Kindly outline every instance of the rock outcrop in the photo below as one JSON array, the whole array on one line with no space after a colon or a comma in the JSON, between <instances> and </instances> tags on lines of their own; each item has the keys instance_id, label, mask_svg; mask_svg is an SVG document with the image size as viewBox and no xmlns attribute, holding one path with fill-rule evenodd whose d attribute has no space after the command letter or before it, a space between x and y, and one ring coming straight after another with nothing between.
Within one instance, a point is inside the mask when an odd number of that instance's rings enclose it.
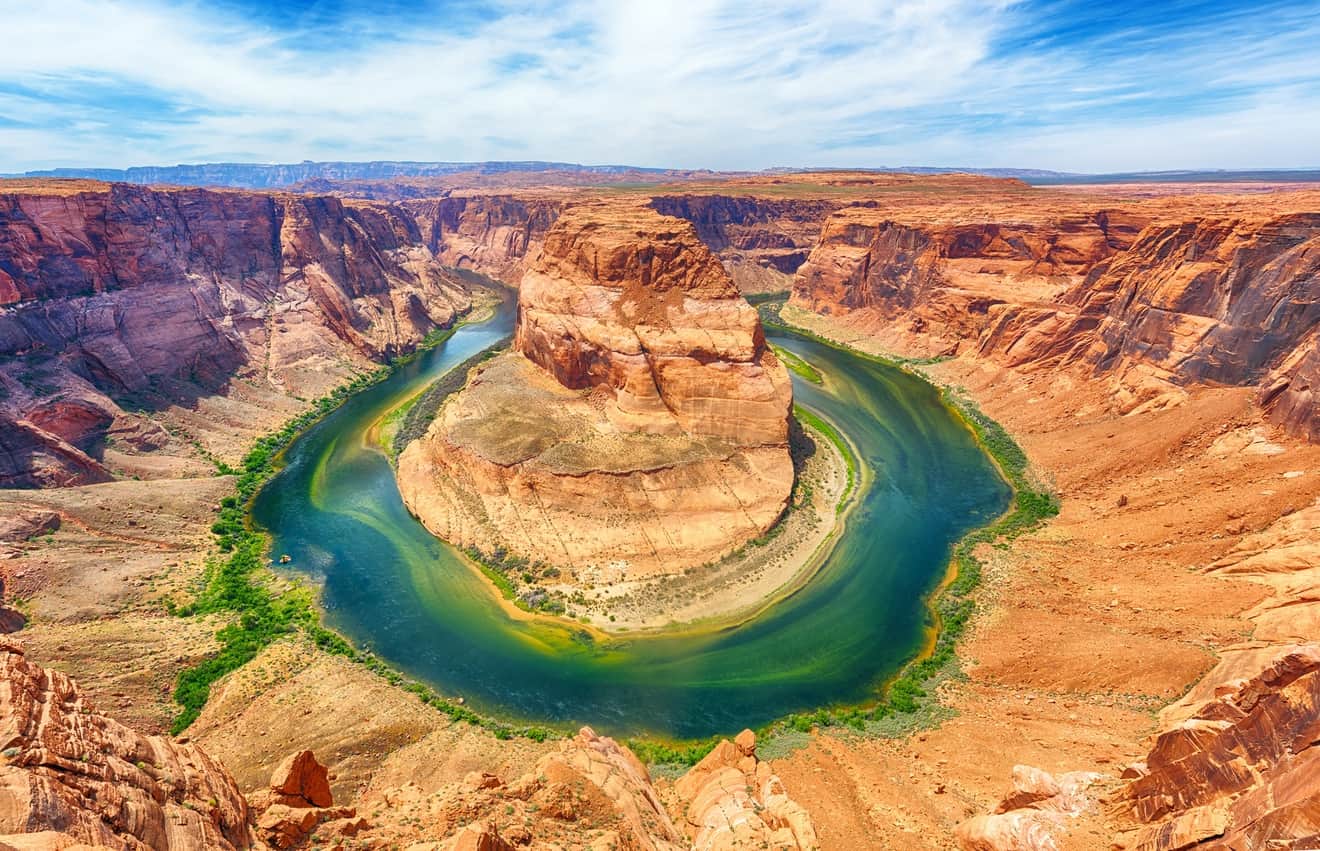
<instances>
[{"instance_id":1,"label":"rock outcrop","mask_svg":"<svg viewBox=\"0 0 1320 851\"><path fill-rule=\"evenodd\" d=\"M269 787L249 797L250 803L257 818L257 835L268 845L281 849L298 846L314 833L337 840L354 836L371 826L366 819L359 817L355 808L335 807L330 787L328 769L319 763L312 752L304 750L289 756L273 771Z\"/></svg>"},{"instance_id":2,"label":"rock outcrop","mask_svg":"<svg viewBox=\"0 0 1320 851\"><path fill-rule=\"evenodd\" d=\"M930 337L925 346L937 351L955 350L962 341L977 338L990 323L995 307L1050 302L1102 260L1127 247L1145 222L1139 215L1113 210L1069 206L1058 210L1009 208L1001 217L983 218L950 208L899 210L858 205L840 210L825 222L819 241L793 283L792 305L832 316L863 310L881 324L899 324L913 334Z\"/></svg>"},{"instance_id":3,"label":"rock outcrop","mask_svg":"<svg viewBox=\"0 0 1320 851\"><path fill-rule=\"evenodd\" d=\"M755 753L756 741L753 731L745 730L733 741L724 740L699 763L675 783L675 792L681 802L686 829L694 849L717 851L742 848L817 849L819 844L813 823L805 810L788 796L782 781L767 764L758 760Z\"/></svg>"},{"instance_id":4,"label":"rock outcrop","mask_svg":"<svg viewBox=\"0 0 1320 851\"><path fill-rule=\"evenodd\" d=\"M732 851L749 848L773 848L785 851L813 851L819 847L814 826L804 809L788 796L780 779L755 757L755 737L747 730L735 742L723 741L705 760L676 781L666 796L631 750L584 727L578 735L538 761L532 771L509 783L494 774L476 772L429 795L412 785L367 794L359 806L383 814L379 824L365 826L355 837L366 848L414 848L429 851L497 851L515 848L626 848L641 851ZM314 832L314 841L331 840L327 825Z\"/></svg>"},{"instance_id":5,"label":"rock outcrop","mask_svg":"<svg viewBox=\"0 0 1320 851\"><path fill-rule=\"evenodd\" d=\"M743 196L686 194L656 196L651 205L662 214L685 219L693 223L698 235L716 255L744 294L789 290L794 275L818 240L825 218L839 206L839 202L825 199L784 199L750 195Z\"/></svg>"},{"instance_id":6,"label":"rock outcrop","mask_svg":"<svg viewBox=\"0 0 1320 851\"><path fill-rule=\"evenodd\" d=\"M1055 851L1059 848L1058 837L1066 831L1070 821L1092 806L1095 800L1087 791L1100 777L1097 773L1071 772L1055 777L1041 769L1018 764L1012 771L1012 789L992 813L974 817L956 827L955 838L962 851Z\"/></svg>"},{"instance_id":7,"label":"rock outcrop","mask_svg":"<svg viewBox=\"0 0 1320 851\"><path fill-rule=\"evenodd\" d=\"M1312 506L1285 516L1265 529L1245 537L1231 551L1206 569L1211 575L1256 581L1268 587L1272 593L1246 613L1256 627L1250 640L1221 649L1219 663L1183 698L1161 712L1161 728L1144 760L1127 768L1119 805L1139 827L1120 838L1125 848L1159 851L1197 847L1236 848L1305 848L1320 835L1320 645L1314 641L1320 606L1320 506Z\"/></svg>"},{"instance_id":8,"label":"rock outcrop","mask_svg":"<svg viewBox=\"0 0 1320 851\"><path fill-rule=\"evenodd\" d=\"M427 246L412 216L395 207L346 202L331 198L59 182L7 192L0 182L0 356L8 359L0 380L0 486L63 485L105 481L111 474L99 458L109 435L129 451L150 451L171 440L166 432L125 408L160 405L223 392L235 377L256 381L291 395L318 396L346 377L345 365L382 359L410 349L432 330L449 324L470 305L464 286L445 272Z\"/></svg>"},{"instance_id":9,"label":"rock outcrop","mask_svg":"<svg viewBox=\"0 0 1320 851\"><path fill-rule=\"evenodd\" d=\"M93 711L68 676L26 661L20 644L0 636L0 795L0 847L64 848L79 844L111 849L173 851L252 848L247 805L226 770L198 748L156 736L143 736Z\"/></svg>"},{"instance_id":10,"label":"rock outcrop","mask_svg":"<svg viewBox=\"0 0 1320 851\"><path fill-rule=\"evenodd\" d=\"M403 450L399 462L400 489L411 510L440 538L489 552L500 550L570 568L570 576L608 566L630 575L669 573L718 558L768 529L782 514L794 481L787 434L792 389L786 371L766 344L758 317L687 222L662 216L639 204L574 204L563 211L522 282L515 350L477 369L464 390L444 403L426 435Z\"/></svg>"},{"instance_id":11,"label":"rock outcrop","mask_svg":"<svg viewBox=\"0 0 1320 851\"><path fill-rule=\"evenodd\" d=\"M535 258L546 235L558 215L563 203L560 199L532 194L527 196L473 194L406 202L403 207L415 217L428 247L444 265L472 270L515 286L521 278L528 261Z\"/></svg>"},{"instance_id":12,"label":"rock outcrop","mask_svg":"<svg viewBox=\"0 0 1320 851\"><path fill-rule=\"evenodd\" d=\"M1217 697L1201 706L1192 717L1159 735L1146 759L1128 769L1133 778L1121 794L1135 821L1148 825L1125 838L1124 846L1145 851L1171 851L1204 845L1226 848L1296 847L1320 838L1320 646L1313 644L1278 650L1273 660L1253 677L1217 687Z\"/></svg>"}]
</instances>

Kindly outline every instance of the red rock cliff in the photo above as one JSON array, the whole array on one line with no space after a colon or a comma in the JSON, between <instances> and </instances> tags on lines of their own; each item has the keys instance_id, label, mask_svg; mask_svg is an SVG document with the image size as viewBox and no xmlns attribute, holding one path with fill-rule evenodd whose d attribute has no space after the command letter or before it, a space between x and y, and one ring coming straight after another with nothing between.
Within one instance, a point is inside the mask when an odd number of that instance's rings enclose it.
<instances>
[{"instance_id":1,"label":"red rock cliff","mask_svg":"<svg viewBox=\"0 0 1320 851\"><path fill-rule=\"evenodd\" d=\"M297 395L317 395L335 381L325 370L345 358L380 359L409 349L431 330L448 324L470 304L463 286L447 274L429 251L413 218L394 207L344 202L333 198L78 183L31 188L0 195L0 356L11 359L1 378L0 415L6 424L0 442L0 486L66 484L105 479L109 473L93 458L98 438L125 414L111 398L156 393L165 381L183 381L203 393L218 393L233 376L255 378Z\"/></svg>"},{"instance_id":2,"label":"red rock cliff","mask_svg":"<svg viewBox=\"0 0 1320 851\"><path fill-rule=\"evenodd\" d=\"M730 439L743 444L786 444L791 385L766 343L757 314L740 296L730 277L685 221L659 215L643 207L584 203L569 210L547 237L543 253L522 281L515 348L571 390L605 386L615 395L611 417L628 429Z\"/></svg>"},{"instance_id":3,"label":"red rock cliff","mask_svg":"<svg viewBox=\"0 0 1320 851\"><path fill-rule=\"evenodd\" d=\"M1198 383L1260 387L1262 405L1289 430L1315 439L1320 433L1313 390L1320 373L1317 296L1320 291L1320 215L1316 195L1300 192L1271 197L1272 206L1211 197L1100 201L1068 196L1044 196L1033 204L1015 198L963 213L950 205L885 209L861 206L841 209L827 220L819 242L795 280L791 305L826 315L875 334L891 347L947 354L973 345L981 356L1025 369L1068 368L1111 381L1118 411L1178 403L1183 385Z\"/></svg>"}]
</instances>

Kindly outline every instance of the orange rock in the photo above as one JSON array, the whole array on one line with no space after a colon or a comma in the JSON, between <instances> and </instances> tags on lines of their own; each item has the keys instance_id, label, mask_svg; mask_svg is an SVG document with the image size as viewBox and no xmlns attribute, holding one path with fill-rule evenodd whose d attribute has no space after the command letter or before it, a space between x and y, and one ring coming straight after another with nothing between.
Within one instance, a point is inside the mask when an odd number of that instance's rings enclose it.
<instances>
[{"instance_id":1,"label":"orange rock","mask_svg":"<svg viewBox=\"0 0 1320 851\"><path fill-rule=\"evenodd\" d=\"M805 810L789 797L780 778L755 757L755 733L745 729L733 742L724 739L701 761L675 782L674 791L685 807L685 820L693 848L710 851L749 847L769 847L789 849L813 849L819 847L814 825Z\"/></svg>"},{"instance_id":2,"label":"orange rock","mask_svg":"<svg viewBox=\"0 0 1320 851\"><path fill-rule=\"evenodd\" d=\"M1058 837L1067 831L1070 821L1090 807L1092 801L1086 790L1101 777L1096 773L1072 772L1056 777L1040 769L1019 764L1012 769L1013 789L991 813L976 816L956 826L954 835L959 847L965 851L1055 851L1059 848Z\"/></svg>"},{"instance_id":3,"label":"orange rock","mask_svg":"<svg viewBox=\"0 0 1320 851\"><path fill-rule=\"evenodd\" d=\"M511 851L512 846L501 837L494 826L484 823L474 823L466 827L453 838L446 847L447 851Z\"/></svg>"},{"instance_id":4,"label":"orange rock","mask_svg":"<svg viewBox=\"0 0 1320 851\"><path fill-rule=\"evenodd\" d=\"M327 768L319 763L311 751L305 750L288 756L273 772L270 786L278 801L296 807L331 807L333 803Z\"/></svg>"},{"instance_id":5,"label":"orange rock","mask_svg":"<svg viewBox=\"0 0 1320 851\"><path fill-rule=\"evenodd\" d=\"M91 710L76 686L65 674L36 666L25 659L20 643L0 636L0 745L4 758L0 770L0 834L40 834L41 846L18 843L18 847L69 848L77 843L126 851L145 849L240 849L252 846L247 805L226 770L197 747L154 736L143 736Z\"/></svg>"},{"instance_id":6,"label":"orange rock","mask_svg":"<svg viewBox=\"0 0 1320 851\"><path fill-rule=\"evenodd\" d=\"M565 206L522 282L514 353L500 356L474 371L465 389L445 402L426 435L405 448L398 463L399 489L409 507L433 533L457 544L552 562L558 566L639 576L670 573L720 558L773 525L785 509L794 477L787 439L792 392L787 372L766 343L757 313L741 296L723 268L685 221L659 215L644 204L581 204Z\"/></svg>"},{"instance_id":7,"label":"orange rock","mask_svg":"<svg viewBox=\"0 0 1320 851\"><path fill-rule=\"evenodd\" d=\"M403 352L471 306L464 285L440 266L411 215L395 206L346 203L332 197L89 184L75 192L35 187L0 194L0 300L0 354L31 363L41 378L32 388L0 380L0 486L54 486L108 481L110 472L90 455L116 422L133 419L111 397L146 391L172 379L184 379L219 391L235 376L255 373L313 397L329 389L312 365L350 355L379 359Z\"/></svg>"},{"instance_id":8,"label":"orange rock","mask_svg":"<svg viewBox=\"0 0 1320 851\"><path fill-rule=\"evenodd\" d=\"M1320 647L1286 654L1234 689L1203 705L1196 715L1158 736L1146 760L1147 773L1130 781L1121 795L1136 820L1149 826L1140 832L1140 847L1152 851L1170 851L1209 837L1223 835L1226 847L1252 847L1263 841L1302 839L1320 831L1320 688Z\"/></svg>"}]
</instances>

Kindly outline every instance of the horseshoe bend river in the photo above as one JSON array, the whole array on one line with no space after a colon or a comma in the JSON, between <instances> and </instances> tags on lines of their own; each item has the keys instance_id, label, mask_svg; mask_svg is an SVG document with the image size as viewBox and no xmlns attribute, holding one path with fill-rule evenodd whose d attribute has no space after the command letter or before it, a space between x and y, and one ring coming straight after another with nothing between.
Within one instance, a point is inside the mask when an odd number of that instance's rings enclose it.
<instances>
[{"instance_id":1,"label":"horseshoe bend river","mask_svg":"<svg viewBox=\"0 0 1320 851\"><path fill-rule=\"evenodd\" d=\"M429 534L404 508L389 461L368 436L378 419L444 373L511 333L515 309L506 301L487 322L462 326L447 341L399 367L387 379L352 396L297 439L284 454L285 467L256 495L252 519L273 537L272 553L289 553L294 568L321 584L326 623L362 647L443 694L462 695L475 710L512 720L563 726L589 723L604 733L686 739L733 732L807 709L865 702L922 647L932 623L926 599L944 576L953 544L968 531L993 521L1008 505L1012 492L962 420L943 403L936 388L909 373L791 332L768 332L769 339L808 360L826 379L819 386L793 376L796 401L830 420L849 438L864 468L861 491L831 552L815 576L796 593L743 624L726 629L603 639L563 619L513 617L491 586L450 547Z\"/></svg>"}]
</instances>

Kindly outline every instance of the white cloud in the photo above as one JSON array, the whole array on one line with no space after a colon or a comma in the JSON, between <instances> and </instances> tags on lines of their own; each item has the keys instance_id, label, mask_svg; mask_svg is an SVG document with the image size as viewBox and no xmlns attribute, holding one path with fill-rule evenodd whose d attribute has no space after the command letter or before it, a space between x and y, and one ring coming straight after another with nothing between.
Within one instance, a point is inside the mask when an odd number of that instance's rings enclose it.
<instances>
[{"instance_id":1,"label":"white cloud","mask_svg":"<svg viewBox=\"0 0 1320 851\"><path fill-rule=\"evenodd\" d=\"M1148 97L1130 81L1150 82L1151 69L1191 74L1182 57L1125 58L1099 81L1084 57L1062 51L995 57L992 47L1016 11L1008 0L896 0L892 2L704 0L662 3L615 0L508 0L494 20L458 29L439 17L411 19L397 36L328 48L313 34L286 33L196 6L171 6L149 0L3 0L7 46L0 53L0 119L0 171L67 165L125 166L214 159L217 152L266 161L313 159L541 159L687 167L758 168L774 165L916 163L1133 168L1178 143L1175 134L1148 132L1151 116L1097 120L1104 110ZM1236 106L1244 133L1209 148L1219 158L1264 151L1245 165L1296 164L1297 145L1269 145L1268 119L1284 107L1254 102ZM1306 59L1251 45L1255 62L1286 79L1307 81ZM1259 86L1259 75L1225 55L1205 61L1204 74ZM1088 151L1085 139L1095 131L1115 144L1105 152ZM1315 98L1299 89L1290 100L1313 115ZM1145 150L1122 136L1130 126L1153 147ZM1081 110L1089 110L1094 129L1075 126ZM1192 121L1182 132L1204 134L1206 121Z\"/></svg>"}]
</instances>

